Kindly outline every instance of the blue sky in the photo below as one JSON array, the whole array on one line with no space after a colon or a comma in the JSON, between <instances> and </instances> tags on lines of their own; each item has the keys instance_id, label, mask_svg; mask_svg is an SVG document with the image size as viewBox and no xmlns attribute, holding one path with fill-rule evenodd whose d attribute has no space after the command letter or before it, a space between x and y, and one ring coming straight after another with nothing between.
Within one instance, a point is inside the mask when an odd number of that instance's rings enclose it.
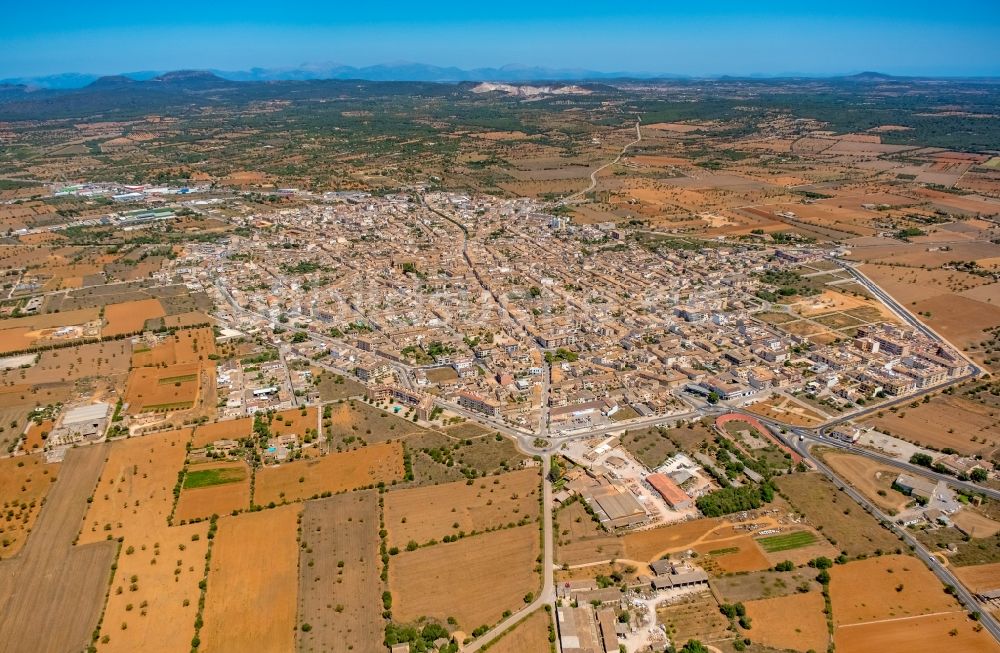
<instances>
[{"instance_id":1,"label":"blue sky","mask_svg":"<svg viewBox=\"0 0 1000 653\"><path fill-rule=\"evenodd\" d=\"M873 70L897 74L962 75L1000 75L1000 3L995 0L934 2L856 1L673 2L669 0L618 2L519 0L485 3L475 1L426 3L377 1L288 3L254 0L172 4L115 0L91 4L51 0L41 5L22 1L6 3L0 28L0 77L75 72L102 73L190 68L243 69L255 67L275 68L332 62L359 66L390 62L410 61L466 68L510 64L701 75L805 73L823 75Z\"/></svg>"}]
</instances>

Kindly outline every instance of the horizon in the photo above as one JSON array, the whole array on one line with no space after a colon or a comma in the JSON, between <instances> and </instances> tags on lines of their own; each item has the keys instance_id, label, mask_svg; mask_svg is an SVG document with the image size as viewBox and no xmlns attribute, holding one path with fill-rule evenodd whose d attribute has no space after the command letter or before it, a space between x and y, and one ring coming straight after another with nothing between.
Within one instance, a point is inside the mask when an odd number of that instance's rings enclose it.
<instances>
[{"instance_id":1,"label":"horizon","mask_svg":"<svg viewBox=\"0 0 1000 653\"><path fill-rule=\"evenodd\" d=\"M731 1L707 7L609 7L588 3L553 2L540 7L516 0L495 11L444 4L418 8L391 1L375 7L291 7L277 15L263 2L220 3L191 12L168 13L115 0L94 11L74 14L76 6L59 0L49 7L52 15L69 15L69 20L40 23L36 12L21 4L7 10L7 27L0 39L7 56L0 63L0 78L27 78L66 74L104 75L135 71L283 69L334 64L361 68L400 60L463 70L514 65L543 68L705 77L828 77L873 70L896 76L943 77L990 77L1000 75L1000 44L993 36L1000 25L1000 7L967 2L952 3L946 16L932 2L888 2L875 6L855 1L811 7L783 1L752 10Z\"/></svg>"}]
</instances>

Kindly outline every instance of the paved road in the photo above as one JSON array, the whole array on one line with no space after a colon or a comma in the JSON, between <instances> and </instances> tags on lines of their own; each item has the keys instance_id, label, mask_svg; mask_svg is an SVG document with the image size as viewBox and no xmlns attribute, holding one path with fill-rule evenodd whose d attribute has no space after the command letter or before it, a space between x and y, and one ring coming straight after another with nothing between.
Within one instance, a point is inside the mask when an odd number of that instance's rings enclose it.
<instances>
[{"instance_id":1,"label":"paved road","mask_svg":"<svg viewBox=\"0 0 1000 653\"><path fill-rule=\"evenodd\" d=\"M813 456L810 451L812 443L801 442L797 448L793 441L791 444L804 458L808 458L820 472L824 474L857 503L912 548L917 557L921 559L942 582L953 587L955 596L970 613L975 612L980 613L980 621L995 639L1000 643L1000 623L989 612L981 607L975 598L945 566L918 540L905 528L894 523L891 517L887 515L860 493L841 479L820 461Z\"/></svg>"}]
</instances>

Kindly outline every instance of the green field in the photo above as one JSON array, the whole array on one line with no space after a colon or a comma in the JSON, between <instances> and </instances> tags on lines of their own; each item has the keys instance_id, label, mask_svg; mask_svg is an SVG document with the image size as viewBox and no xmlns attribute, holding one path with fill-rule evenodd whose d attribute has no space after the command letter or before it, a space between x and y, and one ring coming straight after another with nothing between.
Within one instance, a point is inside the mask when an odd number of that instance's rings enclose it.
<instances>
[{"instance_id":1,"label":"green field","mask_svg":"<svg viewBox=\"0 0 1000 653\"><path fill-rule=\"evenodd\" d=\"M158 380L158 385L164 385L176 383L180 383L193 381L197 378L197 374L189 374L185 375L162 378Z\"/></svg>"},{"instance_id":2,"label":"green field","mask_svg":"<svg viewBox=\"0 0 1000 653\"><path fill-rule=\"evenodd\" d=\"M763 538L756 541L766 552L771 553L793 549L811 545L817 541L817 537L811 531L797 531L789 533L781 534Z\"/></svg>"},{"instance_id":3,"label":"green field","mask_svg":"<svg viewBox=\"0 0 1000 653\"><path fill-rule=\"evenodd\" d=\"M192 408L195 402L189 401L186 402L180 402L149 405L143 405L142 408L143 412L163 412L175 410L184 410Z\"/></svg>"},{"instance_id":4,"label":"green field","mask_svg":"<svg viewBox=\"0 0 1000 653\"><path fill-rule=\"evenodd\" d=\"M189 489L205 487L241 481L246 478L246 471L241 467L232 467L228 468L218 468L189 471L185 477L184 484L184 489Z\"/></svg>"},{"instance_id":5,"label":"green field","mask_svg":"<svg viewBox=\"0 0 1000 653\"><path fill-rule=\"evenodd\" d=\"M709 555L720 556L739 552L741 548L737 547L728 547L709 551Z\"/></svg>"}]
</instances>

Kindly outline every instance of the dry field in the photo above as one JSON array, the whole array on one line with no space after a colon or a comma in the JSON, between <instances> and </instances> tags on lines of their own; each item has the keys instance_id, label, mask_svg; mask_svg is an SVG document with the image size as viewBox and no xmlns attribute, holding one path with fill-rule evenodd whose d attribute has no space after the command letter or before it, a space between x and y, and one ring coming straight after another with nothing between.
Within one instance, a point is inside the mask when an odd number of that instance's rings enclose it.
<instances>
[{"instance_id":1,"label":"dry field","mask_svg":"<svg viewBox=\"0 0 1000 653\"><path fill-rule=\"evenodd\" d=\"M528 519L534 522L537 518L540 481L538 469L527 469L506 474L481 478L468 485L465 481L405 490L391 491L385 495L384 507L389 546L404 547L411 540L422 544L434 539L440 540L445 536L454 535L461 531L467 534L495 528Z\"/></svg>"},{"instance_id":2,"label":"dry field","mask_svg":"<svg viewBox=\"0 0 1000 653\"><path fill-rule=\"evenodd\" d=\"M792 649L800 651L814 650L818 651L826 649L829 638L824 610L824 600L821 592L814 591L803 594L798 593L780 597L751 601L745 604L747 614L752 620L752 629L749 634L757 642L778 649Z\"/></svg>"},{"instance_id":3,"label":"dry field","mask_svg":"<svg viewBox=\"0 0 1000 653\"><path fill-rule=\"evenodd\" d=\"M383 443L348 452L330 454L317 459L299 461L261 469L256 474L253 501L259 505L302 500L326 492L334 493L362 488L382 482L390 483L403 477L402 446L397 443Z\"/></svg>"},{"instance_id":4,"label":"dry field","mask_svg":"<svg viewBox=\"0 0 1000 653\"><path fill-rule=\"evenodd\" d=\"M708 539L710 534L718 527L723 524L722 520L714 518L706 518L686 522L681 524L668 526L626 534L623 538L627 559L651 562L661 558L668 553L684 550ZM724 548L720 546L714 548Z\"/></svg>"},{"instance_id":5,"label":"dry field","mask_svg":"<svg viewBox=\"0 0 1000 653\"><path fill-rule=\"evenodd\" d=\"M248 417L205 424L196 426L192 440L192 448L199 449L221 439L230 439L237 440L247 437L252 433L253 419Z\"/></svg>"},{"instance_id":6,"label":"dry field","mask_svg":"<svg viewBox=\"0 0 1000 653\"><path fill-rule=\"evenodd\" d=\"M108 455L100 482L93 494L93 499L80 532L80 542L93 542L122 535L140 537L164 528L173 505L173 490L186 456L185 446L191 435L191 429L187 428L112 442L107 450Z\"/></svg>"},{"instance_id":7,"label":"dry field","mask_svg":"<svg viewBox=\"0 0 1000 653\"><path fill-rule=\"evenodd\" d=\"M497 623L505 610L516 610L524 605L523 597L530 592L537 593L540 583L535 567L536 559L540 553L540 538L537 525L532 524L462 539L454 543L440 544L402 553L389 559L389 582L393 597L393 617L402 622L410 622L424 616L442 620L454 616L460 628L468 633L476 627ZM488 593L490 600L482 600Z\"/></svg>"},{"instance_id":8,"label":"dry field","mask_svg":"<svg viewBox=\"0 0 1000 653\"><path fill-rule=\"evenodd\" d=\"M765 571L747 574L737 574L713 578L710 584L721 602L732 603L764 600L799 593L801 587L810 592L819 592L822 586L814 580L817 573L811 568L805 567L787 572Z\"/></svg>"},{"instance_id":9,"label":"dry field","mask_svg":"<svg viewBox=\"0 0 1000 653\"><path fill-rule=\"evenodd\" d=\"M965 653L998 653L1000 646L985 630L976 631L977 624L969 619L963 611L925 616L912 619L905 619L838 627L834 638L838 653L868 653L875 650L881 653L911 653L915 651L951 651Z\"/></svg>"},{"instance_id":10,"label":"dry field","mask_svg":"<svg viewBox=\"0 0 1000 653\"><path fill-rule=\"evenodd\" d=\"M970 591L978 594L993 590L1000 588L1000 563L987 564L961 567L953 567L951 570Z\"/></svg>"},{"instance_id":11,"label":"dry field","mask_svg":"<svg viewBox=\"0 0 1000 653\"><path fill-rule=\"evenodd\" d=\"M105 307L105 319L106 323L102 331L102 336L114 336L124 334L136 333L143 330L146 320L164 316L165 312L158 299L146 299L115 304L110 304Z\"/></svg>"},{"instance_id":12,"label":"dry field","mask_svg":"<svg viewBox=\"0 0 1000 653\"><path fill-rule=\"evenodd\" d=\"M311 630L298 633L298 650L304 652L331 651L337 653L383 653L383 621L381 615L381 596L382 586L380 581L378 497L376 491L364 491L305 503L303 511L301 531L304 548L300 548L298 587L298 619L301 624L310 624Z\"/></svg>"},{"instance_id":13,"label":"dry field","mask_svg":"<svg viewBox=\"0 0 1000 653\"><path fill-rule=\"evenodd\" d=\"M315 405L301 409L292 409L275 413L270 424L270 430L275 435L296 434L301 440L307 431L318 429L318 409Z\"/></svg>"},{"instance_id":14,"label":"dry field","mask_svg":"<svg viewBox=\"0 0 1000 653\"><path fill-rule=\"evenodd\" d=\"M580 502L576 501L556 513L555 522L558 526L555 544L555 563L560 564L576 565L618 559L624 556L625 549L621 539L602 530L598 524L593 521Z\"/></svg>"},{"instance_id":15,"label":"dry field","mask_svg":"<svg viewBox=\"0 0 1000 653\"><path fill-rule=\"evenodd\" d=\"M748 411L771 419L795 426L803 426L810 427L825 421L823 417L807 406L790 398L782 396L778 399L769 398L746 407Z\"/></svg>"},{"instance_id":16,"label":"dry field","mask_svg":"<svg viewBox=\"0 0 1000 653\"><path fill-rule=\"evenodd\" d=\"M21 446L22 450L30 453L43 448L46 438L51 431L54 423L52 420L44 420L40 422L30 421Z\"/></svg>"},{"instance_id":17,"label":"dry field","mask_svg":"<svg viewBox=\"0 0 1000 653\"><path fill-rule=\"evenodd\" d=\"M194 625L200 594L199 583L204 576L208 523L178 527L161 527L145 534L131 533L123 541L102 625L101 636L108 638L108 642L99 646L99 651L126 652L145 650L182 651L189 646L195 631Z\"/></svg>"},{"instance_id":18,"label":"dry field","mask_svg":"<svg viewBox=\"0 0 1000 653\"><path fill-rule=\"evenodd\" d=\"M1000 531L1000 523L976 511L972 508L967 507L952 516L952 521L972 538L986 538L991 537Z\"/></svg>"},{"instance_id":19,"label":"dry field","mask_svg":"<svg viewBox=\"0 0 1000 653\"><path fill-rule=\"evenodd\" d=\"M510 631L494 642L488 649L491 653L543 653L549 650L549 627L552 622L549 614L543 609L537 609Z\"/></svg>"},{"instance_id":20,"label":"dry field","mask_svg":"<svg viewBox=\"0 0 1000 653\"><path fill-rule=\"evenodd\" d=\"M197 402L203 369L198 363L176 364L163 368L142 367L133 369L129 376L125 400L130 414L138 414L143 412L181 410L192 408Z\"/></svg>"},{"instance_id":21,"label":"dry field","mask_svg":"<svg viewBox=\"0 0 1000 653\"><path fill-rule=\"evenodd\" d=\"M707 571L715 573L736 573L760 571L769 568L772 564L753 538L748 535L743 535L738 537L703 542L690 547L700 554L700 563Z\"/></svg>"},{"instance_id":22,"label":"dry field","mask_svg":"<svg viewBox=\"0 0 1000 653\"><path fill-rule=\"evenodd\" d=\"M133 354L132 367L140 367L196 363L207 360L209 355L216 353L214 332L208 327L178 330L173 336L168 336L161 342L150 348L144 347L137 347Z\"/></svg>"},{"instance_id":23,"label":"dry field","mask_svg":"<svg viewBox=\"0 0 1000 653\"><path fill-rule=\"evenodd\" d=\"M697 639L704 643L713 643L732 639L733 633L729 630L729 621L719 612L719 605L710 592L706 591L695 595L688 595L678 602L657 608L657 621L665 626L672 640L678 642L686 642L690 639Z\"/></svg>"},{"instance_id":24,"label":"dry field","mask_svg":"<svg viewBox=\"0 0 1000 653\"><path fill-rule=\"evenodd\" d=\"M899 469L862 457L850 454L833 452L823 454L823 459L835 472L882 509L896 514L910 503L910 498L892 489L892 483L899 474ZM880 495L879 491L885 492L885 496Z\"/></svg>"},{"instance_id":25,"label":"dry field","mask_svg":"<svg viewBox=\"0 0 1000 653\"><path fill-rule=\"evenodd\" d=\"M865 423L881 431L911 442L937 449L952 448L966 455L987 455L1000 445L1000 415L991 415L991 408L957 396L936 395L927 403L920 403L917 407L901 406L898 412L887 411L870 419Z\"/></svg>"},{"instance_id":26,"label":"dry field","mask_svg":"<svg viewBox=\"0 0 1000 653\"><path fill-rule=\"evenodd\" d=\"M75 347L45 351L38 354L37 362L29 368L9 370L0 373L0 377L3 381L35 384L50 383L54 381L75 381L82 378L99 377L112 380L117 387L123 387L125 377L129 370L129 360L131 344L126 340L79 345Z\"/></svg>"},{"instance_id":27,"label":"dry field","mask_svg":"<svg viewBox=\"0 0 1000 653\"><path fill-rule=\"evenodd\" d=\"M37 518L43 502L50 491L57 477L60 467L58 463L45 465L39 455L0 459L0 500L2 507L2 520L0 520L0 558L9 558L17 554L22 548Z\"/></svg>"},{"instance_id":28,"label":"dry field","mask_svg":"<svg viewBox=\"0 0 1000 653\"><path fill-rule=\"evenodd\" d=\"M945 593L942 584L918 558L902 555L886 555L834 566L830 571L831 578L830 589L835 623L839 626L888 619L954 611L961 609L953 597Z\"/></svg>"},{"instance_id":29,"label":"dry field","mask_svg":"<svg viewBox=\"0 0 1000 653\"><path fill-rule=\"evenodd\" d=\"M299 553L297 539L300 506L289 506L253 513L247 513L231 519L220 520L213 547L207 586L204 626L201 631L202 649L207 653L241 653L252 650L274 653L295 651L295 635Z\"/></svg>"},{"instance_id":30,"label":"dry field","mask_svg":"<svg viewBox=\"0 0 1000 653\"><path fill-rule=\"evenodd\" d=\"M188 472L211 469L237 469L245 472L242 480L200 487L183 489L175 508L174 521L182 524L193 519L206 519L214 514L220 516L229 515L235 510L248 509L250 504L250 475L245 461L225 463L212 463L189 466Z\"/></svg>"},{"instance_id":31,"label":"dry field","mask_svg":"<svg viewBox=\"0 0 1000 653\"><path fill-rule=\"evenodd\" d=\"M872 554L878 550L892 551L901 545L898 539L885 529L846 495L817 473L801 473L778 477L775 482L782 494L796 510L804 515L806 523L820 531L836 549L846 552L851 557L863 554Z\"/></svg>"},{"instance_id":32,"label":"dry field","mask_svg":"<svg viewBox=\"0 0 1000 653\"><path fill-rule=\"evenodd\" d=\"M26 545L16 558L0 561L0 632L0 653L80 651L86 647L97 624L107 589L117 544L112 542L101 542L84 546L72 546L87 505L86 498L90 495L101 472L105 446L90 446L69 450L62 464L58 481L54 484Z\"/></svg>"}]
</instances>

